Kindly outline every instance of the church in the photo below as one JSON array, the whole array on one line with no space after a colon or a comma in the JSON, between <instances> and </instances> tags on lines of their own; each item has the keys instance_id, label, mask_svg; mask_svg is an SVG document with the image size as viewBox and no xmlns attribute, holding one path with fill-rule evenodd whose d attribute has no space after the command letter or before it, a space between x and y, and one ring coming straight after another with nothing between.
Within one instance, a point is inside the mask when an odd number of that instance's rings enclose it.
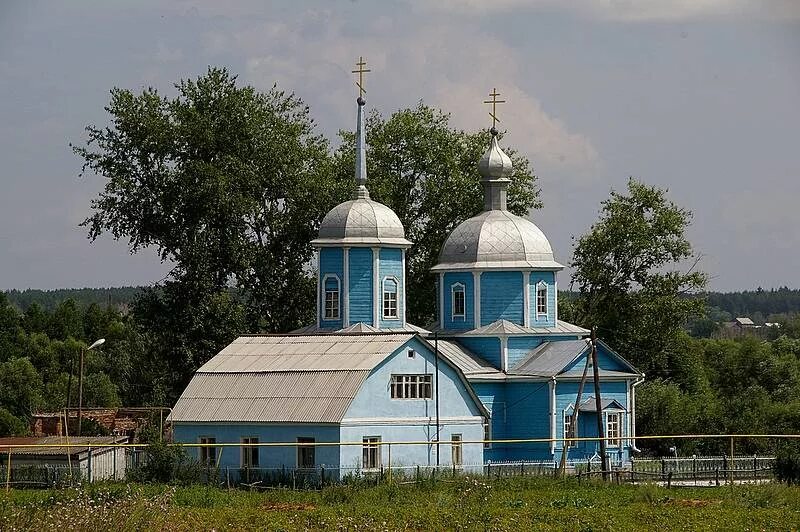
<instances>
[{"instance_id":1,"label":"church","mask_svg":"<svg viewBox=\"0 0 800 532\"><path fill-rule=\"evenodd\" d=\"M501 148L494 127L490 146L477 163L484 191L484 211L460 223L446 239L434 268L437 278L437 322L423 329L406 320L406 251L412 246L399 219L390 208L371 199L367 186L363 97L358 96L355 177L353 198L333 208L323 219L316 240L316 322L291 333L240 336L197 370L170 414L175 442L205 444L190 451L203 463L230 469L326 469L334 475L392 467L443 466L479 471L484 464L513 461L557 464L565 451L570 462L599 459L598 441L558 441L566 437L597 437L600 415L610 463L624 466L635 449L635 388L645 376L603 342L597 341L597 367L586 363L591 351L587 330L559 319L557 274L564 267L556 260L548 239L535 224L508 211L506 202L513 162ZM600 409L591 383L596 370L600 381ZM589 375L579 404L575 404L584 371ZM570 427L577 409L577 427Z\"/></svg>"}]
</instances>

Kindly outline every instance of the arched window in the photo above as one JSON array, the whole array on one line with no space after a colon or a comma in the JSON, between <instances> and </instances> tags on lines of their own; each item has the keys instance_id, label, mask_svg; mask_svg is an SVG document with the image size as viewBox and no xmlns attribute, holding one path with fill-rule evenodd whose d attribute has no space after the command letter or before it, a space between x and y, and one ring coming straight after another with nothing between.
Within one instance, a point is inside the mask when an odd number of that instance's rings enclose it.
<instances>
[{"instance_id":1,"label":"arched window","mask_svg":"<svg viewBox=\"0 0 800 532\"><path fill-rule=\"evenodd\" d=\"M540 281L537 285L536 294L536 312L537 318L542 317L542 316L546 317L548 313L548 289L547 285L544 281Z\"/></svg>"},{"instance_id":2,"label":"arched window","mask_svg":"<svg viewBox=\"0 0 800 532\"><path fill-rule=\"evenodd\" d=\"M385 278L383 282L383 319L398 319L398 281L394 278Z\"/></svg>"},{"instance_id":3,"label":"arched window","mask_svg":"<svg viewBox=\"0 0 800 532\"><path fill-rule=\"evenodd\" d=\"M461 318L465 318L465 288L463 284L459 283L454 283L451 288L451 299L452 319Z\"/></svg>"},{"instance_id":4,"label":"arched window","mask_svg":"<svg viewBox=\"0 0 800 532\"><path fill-rule=\"evenodd\" d=\"M326 275L323 280L324 294L324 308L323 319L328 320L338 320L340 317L340 283L339 278L335 275Z\"/></svg>"}]
</instances>

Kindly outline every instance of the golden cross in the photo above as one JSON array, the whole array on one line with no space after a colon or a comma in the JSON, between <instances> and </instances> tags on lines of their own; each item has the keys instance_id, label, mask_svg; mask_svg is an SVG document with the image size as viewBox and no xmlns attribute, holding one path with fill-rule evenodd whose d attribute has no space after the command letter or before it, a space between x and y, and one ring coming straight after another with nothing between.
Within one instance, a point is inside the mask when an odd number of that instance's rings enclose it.
<instances>
[{"instance_id":1,"label":"golden cross","mask_svg":"<svg viewBox=\"0 0 800 532\"><path fill-rule=\"evenodd\" d=\"M372 71L369 69L365 69L366 63L362 56L356 64L358 70L354 70L351 72L358 75L358 80L356 83L359 89L359 97L362 97L366 92L363 85L363 74Z\"/></svg>"},{"instance_id":2,"label":"golden cross","mask_svg":"<svg viewBox=\"0 0 800 532\"><path fill-rule=\"evenodd\" d=\"M496 115L496 105L499 104L506 103L505 100L497 100L497 96L501 96L496 90L496 88L494 88L492 93L488 94L493 99L484 101L483 103L492 105L492 111L488 114L492 119L492 128L494 129L497 122L500 122Z\"/></svg>"}]
</instances>

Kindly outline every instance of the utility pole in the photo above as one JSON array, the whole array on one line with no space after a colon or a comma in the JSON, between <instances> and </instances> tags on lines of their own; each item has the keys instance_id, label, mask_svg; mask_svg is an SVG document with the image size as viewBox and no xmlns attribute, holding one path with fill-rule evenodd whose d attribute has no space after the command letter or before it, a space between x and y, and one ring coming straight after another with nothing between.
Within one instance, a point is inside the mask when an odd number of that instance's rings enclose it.
<instances>
[{"instance_id":1,"label":"utility pole","mask_svg":"<svg viewBox=\"0 0 800 532\"><path fill-rule=\"evenodd\" d=\"M598 435L600 439L600 449L602 469L602 475L604 482L608 477L608 458L606 452L606 444L600 385L599 371L596 342L596 327L593 326L591 332L591 351L593 370L593 376L595 392L595 396L597 415L598 431Z\"/></svg>"},{"instance_id":2,"label":"utility pole","mask_svg":"<svg viewBox=\"0 0 800 532\"><path fill-rule=\"evenodd\" d=\"M586 361L580 383L578 388L576 400L574 406L570 424L571 430L570 429L571 434L564 434L565 438L572 437L578 437L578 431L577 427L579 410L580 405L582 401L582 395L589 367L592 361L591 354L587 354ZM569 444L569 442L565 439L563 443L563 450L559 466L559 475L563 476L565 473Z\"/></svg>"},{"instance_id":3,"label":"utility pole","mask_svg":"<svg viewBox=\"0 0 800 532\"><path fill-rule=\"evenodd\" d=\"M79 391L78 406L78 420L76 436L79 437L81 436L82 415L82 395L83 385L84 363L84 356L85 350L82 345L81 349L79 365L78 386Z\"/></svg>"},{"instance_id":4,"label":"utility pole","mask_svg":"<svg viewBox=\"0 0 800 532\"><path fill-rule=\"evenodd\" d=\"M437 471L440 464L440 420L439 397L439 361L438 338L438 332L434 332L435 361L435 382L436 404L436 459Z\"/></svg>"}]
</instances>

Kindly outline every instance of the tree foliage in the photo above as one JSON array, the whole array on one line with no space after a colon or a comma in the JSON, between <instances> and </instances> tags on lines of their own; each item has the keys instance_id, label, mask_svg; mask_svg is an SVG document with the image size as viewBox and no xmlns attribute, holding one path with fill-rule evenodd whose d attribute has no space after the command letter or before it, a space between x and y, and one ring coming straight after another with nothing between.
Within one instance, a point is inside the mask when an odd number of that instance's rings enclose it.
<instances>
[{"instance_id":1,"label":"tree foliage","mask_svg":"<svg viewBox=\"0 0 800 532\"><path fill-rule=\"evenodd\" d=\"M685 297L704 288L707 277L703 272L693 271L695 255L685 233L691 219L691 213L668 200L664 191L630 178L626 193L611 191L611 197L603 202L599 221L577 241L571 265L574 269L573 282L580 292L573 311L581 324L598 327L599 334L646 372L664 375L674 354L671 350L679 333L690 318L702 314L704 303L701 299Z\"/></svg>"},{"instance_id":2,"label":"tree foliage","mask_svg":"<svg viewBox=\"0 0 800 532\"><path fill-rule=\"evenodd\" d=\"M391 207L404 225L407 238L414 243L407 256L407 291L409 320L424 325L435 318L435 278L429 270L436 264L439 252L448 234L462 221L479 213L483 207L483 193L476 164L489 145L490 135L487 130L468 132L451 127L448 115L420 102L416 107L398 110L386 118L376 111L370 113L365 122L367 146L368 187L372 198ZM509 209L517 215L526 216L531 209L541 207L537 182L527 159L518 155L512 148L503 147L513 160L514 168L509 189ZM353 176L354 158L354 133L341 132L342 142L335 156L337 169L344 183Z\"/></svg>"}]
</instances>

